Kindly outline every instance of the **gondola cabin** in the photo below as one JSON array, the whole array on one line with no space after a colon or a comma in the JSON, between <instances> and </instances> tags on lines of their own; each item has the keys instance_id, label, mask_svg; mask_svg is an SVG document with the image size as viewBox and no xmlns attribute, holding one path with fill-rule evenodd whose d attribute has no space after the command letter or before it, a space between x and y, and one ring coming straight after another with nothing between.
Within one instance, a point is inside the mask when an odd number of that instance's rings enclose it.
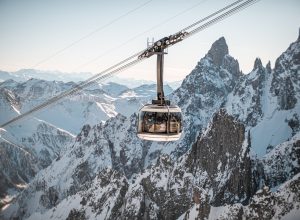
<instances>
[{"instance_id":1,"label":"gondola cabin","mask_svg":"<svg viewBox=\"0 0 300 220\"><path fill-rule=\"evenodd\" d=\"M140 109L138 120L138 124L137 133L138 137L145 140L156 141L175 141L179 139L181 135L182 131L182 124L181 109L177 106L170 104L170 101L165 99L163 88L163 74L164 54L167 54L164 50L169 44L169 38L164 38L152 44L154 45L148 49L141 54L138 58L149 57L153 55L157 55L157 100L152 100L152 104L146 105Z\"/></svg>"},{"instance_id":2,"label":"gondola cabin","mask_svg":"<svg viewBox=\"0 0 300 220\"><path fill-rule=\"evenodd\" d=\"M142 107L139 114L138 127L138 137L145 140L158 141L175 141L179 139L181 135L182 131L182 124L181 109L177 106L172 105L168 106L169 105L163 105L149 104Z\"/></svg>"}]
</instances>

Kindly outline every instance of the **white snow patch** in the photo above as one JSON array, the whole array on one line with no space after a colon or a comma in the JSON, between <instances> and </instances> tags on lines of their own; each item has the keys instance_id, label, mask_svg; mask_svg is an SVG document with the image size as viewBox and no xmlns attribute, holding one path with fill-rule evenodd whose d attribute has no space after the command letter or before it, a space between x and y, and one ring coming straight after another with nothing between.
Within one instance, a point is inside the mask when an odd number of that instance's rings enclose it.
<instances>
[{"instance_id":1,"label":"white snow patch","mask_svg":"<svg viewBox=\"0 0 300 220\"><path fill-rule=\"evenodd\" d=\"M251 138L251 146L254 151L258 156L260 158L264 155L266 154L266 150L269 145L274 146L275 146L285 141L292 136L292 131L287 122L287 116L289 112L285 111L275 111L272 117L270 118L265 117L259 124L250 130Z\"/></svg>"}]
</instances>

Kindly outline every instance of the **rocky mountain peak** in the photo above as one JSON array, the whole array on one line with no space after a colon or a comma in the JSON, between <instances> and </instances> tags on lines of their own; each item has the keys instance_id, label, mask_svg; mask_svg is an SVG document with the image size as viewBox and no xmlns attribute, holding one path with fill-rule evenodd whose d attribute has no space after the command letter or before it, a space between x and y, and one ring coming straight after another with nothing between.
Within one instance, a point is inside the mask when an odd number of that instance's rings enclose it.
<instances>
[{"instance_id":1,"label":"rocky mountain peak","mask_svg":"<svg viewBox=\"0 0 300 220\"><path fill-rule=\"evenodd\" d=\"M206 55L212 59L214 64L218 66L221 66L223 62L224 57L229 53L227 44L224 37L222 37L213 43L210 49Z\"/></svg>"},{"instance_id":2,"label":"rocky mountain peak","mask_svg":"<svg viewBox=\"0 0 300 220\"><path fill-rule=\"evenodd\" d=\"M257 57L255 60L253 70L259 69L263 68L263 67L261 59Z\"/></svg>"},{"instance_id":3,"label":"rocky mountain peak","mask_svg":"<svg viewBox=\"0 0 300 220\"><path fill-rule=\"evenodd\" d=\"M271 66L271 62L269 61L266 66L267 73L271 73L272 69Z\"/></svg>"}]
</instances>

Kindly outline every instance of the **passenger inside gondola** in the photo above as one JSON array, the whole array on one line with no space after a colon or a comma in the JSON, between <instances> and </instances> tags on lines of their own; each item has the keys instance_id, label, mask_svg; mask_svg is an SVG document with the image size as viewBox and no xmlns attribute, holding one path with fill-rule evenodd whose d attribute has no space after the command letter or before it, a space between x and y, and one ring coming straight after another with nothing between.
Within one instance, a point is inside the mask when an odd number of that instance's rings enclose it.
<instances>
[{"instance_id":1,"label":"passenger inside gondola","mask_svg":"<svg viewBox=\"0 0 300 220\"><path fill-rule=\"evenodd\" d=\"M155 128L155 132L162 133L166 133L167 131L167 125L168 117L167 113L156 113L156 119Z\"/></svg>"},{"instance_id":2,"label":"passenger inside gondola","mask_svg":"<svg viewBox=\"0 0 300 220\"><path fill-rule=\"evenodd\" d=\"M144 114L143 121L144 127L143 131L146 132L153 133L157 132L158 133L167 133L167 127L168 117L167 113L149 112L145 112Z\"/></svg>"},{"instance_id":3,"label":"passenger inside gondola","mask_svg":"<svg viewBox=\"0 0 300 220\"><path fill-rule=\"evenodd\" d=\"M181 130L181 126L180 122L181 120L180 115L172 113L170 117L170 125L169 132L172 133L179 133Z\"/></svg>"},{"instance_id":4,"label":"passenger inside gondola","mask_svg":"<svg viewBox=\"0 0 300 220\"><path fill-rule=\"evenodd\" d=\"M155 113L150 112L146 112L145 111L143 120L144 124L144 132L148 132L153 133L154 131L154 126L155 120L154 122L155 117Z\"/></svg>"},{"instance_id":5,"label":"passenger inside gondola","mask_svg":"<svg viewBox=\"0 0 300 220\"><path fill-rule=\"evenodd\" d=\"M166 133L170 133L177 134L181 133L181 117L180 113L169 112L169 116L167 112L143 112L141 116L142 122L142 132L153 133L162 133L160 134Z\"/></svg>"}]
</instances>

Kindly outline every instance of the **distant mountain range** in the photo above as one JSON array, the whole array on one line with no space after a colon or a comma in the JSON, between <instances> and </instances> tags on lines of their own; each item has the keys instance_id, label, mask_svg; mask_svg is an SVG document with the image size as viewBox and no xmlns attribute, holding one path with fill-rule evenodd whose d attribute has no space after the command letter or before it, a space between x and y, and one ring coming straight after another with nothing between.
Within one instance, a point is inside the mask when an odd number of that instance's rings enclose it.
<instances>
[{"instance_id":1,"label":"distant mountain range","mask_svg":"<svg viewBox=\"0 0 300 220\"><path fill-rule=\"evenodd\" d=\"M92 76L92 73L85 72L79 73L65 73L58 71L44 71L32 69L21 69L21 70L14 72L12 72L0 71L0 78L3 82L5 80L12 79L18 82L23 82L28 80L32 78L50 81L56 81L71 82L69 81L77 82L82 81Z\"/></svg>"},{"instance_id":2,"label":"distant mountain range","mask_svg":"<svg viewBox=\"0 0 300 220\"><path fill-rule=\"evenodd\" d=\"M81 128L86 124L95 125L105 121L110 118L115 116L119 113L128 116L137 111L144 104L156 96L156 84L144 85L131 89L126 86L111 82L100 85L96 83L88 88L70 97L65 98L63 101L53 105L46 110L38 112L32 116L14 124L0 131L1 158L4 157L7 159L1 161L0 165L3 169L1 175L1 183L0 192L1 200L7 196L8 190L11 196L15 194L29 182L39 170L45 168L51 164L52 160L56 159L63 148L73 142L76 134L80 132ZM1 124L18 115L29 110L54 96L75 86L77 84L73 82L65 83L61 81L49 81L32 78L23 82L18 82L10 79L0 83L0 122ZM170 94L173 90L167 85L165 89L166 94ZM26 168L23 173L24 164Z\"/></svg>"},{"instance_id":3,"label":"distant mountain range","mask_svg":"<svg viewBox=\"0 0 300 220\"><path fill-rule=\"evenodd\" d=\"M66 98L62 101L55 104L46 110L36 113L35 116L56 126L66 130L74 134L78 133L83 125L87 123L93 125L99 123L117 115L119 113L128 116L137 111L144 103L156 97L156 84L138 86L132 89L120 84L110 82L105 84L95 84L76 94ZM73 82L66 83L59 81L50 81L35 79L32 78L24 82L17 82L11 79L0 83L0 87L4 102L0 104L4 108L0 117L0 123L3 123L23 112L25 112L42 103L56 95L69 89L77 84ZM170 94L173 90L167 85L164 87L166 95Z\"/></svg>"},{"instance_id":4,"label":"distant mountain range","mask_svg":"<svg viewBox=\"0 0 300 220\"><path fill-rule=\"evenodd\" d=\"M37 79L49 81L61 81L66 83L69 82L75 82L75 83L83 81L89 78L95 74L88 72L70 73L66 73L58 71L46 71L31 69L22 69L15 72L0 71L0 82L11 79L17 82L24 82L32 78ZM129 88L134 88L146 84L154 84L157 82L144 80L139 80L131 78L121 78L114 76L104 81L104 83L108 82L112 82L123 85L127 86ZM174 82L168 82L166 83L174 89L177 89L180 85L182 81L176 81Z\"/></svg>"}]
</instances>

